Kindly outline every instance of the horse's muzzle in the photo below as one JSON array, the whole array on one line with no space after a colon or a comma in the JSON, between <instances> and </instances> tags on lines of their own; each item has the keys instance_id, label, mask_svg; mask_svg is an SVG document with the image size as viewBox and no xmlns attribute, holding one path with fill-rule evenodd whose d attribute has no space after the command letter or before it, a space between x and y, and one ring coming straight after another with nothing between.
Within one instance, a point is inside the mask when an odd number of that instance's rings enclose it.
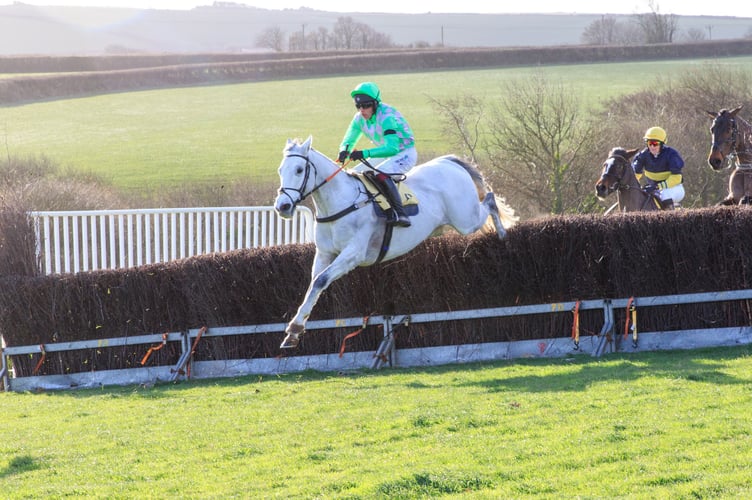
<instances>
[{"instance_id":1,"label":"horse's muzzle","mask_svg":"<svg viewBox=\"0 0 752 500\"><path fill-rule=\"evenodd\" d=\"M600 182L595 185L596 196L600 198L603 198L607 196L612 191L609 187L604 184Z\"/></svg>"},{"instance_id":2,"label":"horse's muzzle","mask_svg":"<svg viewBox=\"0 0 752 500\"><path fill-rule=\"evenodd\" d=\"M723 163L724 165L723 157L720 155L713 155L711 154L708 159L708 163L713 170L719 170L723 169Z\"/></svg>"}]
</instances>

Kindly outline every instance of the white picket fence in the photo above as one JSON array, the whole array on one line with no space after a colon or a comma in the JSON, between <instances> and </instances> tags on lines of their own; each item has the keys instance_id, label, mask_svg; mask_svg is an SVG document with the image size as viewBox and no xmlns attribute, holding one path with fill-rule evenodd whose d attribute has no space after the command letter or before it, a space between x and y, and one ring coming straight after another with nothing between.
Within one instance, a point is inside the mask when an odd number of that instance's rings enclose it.
<instances>
[{"instance_id":1,"label":"white picket fence","mask_svg":"<svg viewBox=\"0 0 752 500\"><path fill-rule=\"evenodd\" d=\"M197 208L137 209L84 211L30 212L35 227L38 263L43 274L72 273L105 269L115 269L176 260L202 254L293 243L313 242L313 212L305 207L298 207L293 218L286 220L278 216L272 207L203 207Z\"/></svg>"}]
</instances>

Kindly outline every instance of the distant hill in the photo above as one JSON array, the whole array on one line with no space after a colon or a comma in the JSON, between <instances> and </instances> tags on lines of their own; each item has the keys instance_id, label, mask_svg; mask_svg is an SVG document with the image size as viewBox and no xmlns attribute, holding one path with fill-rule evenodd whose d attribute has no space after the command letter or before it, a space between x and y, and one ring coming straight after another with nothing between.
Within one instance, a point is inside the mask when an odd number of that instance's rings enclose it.
<instances>
[{"instance_id":1,"label":"distant hill","mask_svg":"<svg viewBox=\"0 0 752 500\"><path fill-rule=\"evenodd\" d=\"M238 52L256 50L255 41L259 34L271 27L279 27L287 35L304 30L311 33L321 27L331 30L339 17L348 16L390 36L394 43L405 46L418 43L451 47L497 47L577 45L584 28L602 16L591 14L413 14L341 13L304 9L270 10L238 5L201 7L186 11L83 7L40 7L17 2L9 6L0 6L0 55L26 55L33 54L56 55L91 55L123 50L153 53ZM742 38L752 27L752 18L697 16L679 16L680 34L692 28L700 30L713 40ZM613 15L620 21L626 21L631 16Z\"/></svg>"}]
</instances>

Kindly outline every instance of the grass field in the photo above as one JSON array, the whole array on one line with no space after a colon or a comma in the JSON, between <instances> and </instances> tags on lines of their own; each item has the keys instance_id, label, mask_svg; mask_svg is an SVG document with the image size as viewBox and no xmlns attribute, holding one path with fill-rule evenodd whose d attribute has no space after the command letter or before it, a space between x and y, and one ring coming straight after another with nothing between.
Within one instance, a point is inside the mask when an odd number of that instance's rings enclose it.
<instances>
[{"instance_id":1,"label":"grass field","mask_svg":"<svg viewBox=\"0 0 752 500\"><path fill-rule=\"evenodd\" d=\"M657 77L667 77L708 62L680 60L633 63L596 64L399 74L381 74L212 86L132 92L29 104L0 109L0 123L5 154L14 156L45 155L65 168L99 175L121 189L137 191L146 187L172 186L182 183L203 183L214 186L240 179L251 178L261 183L276 182L276 170L286 138L314 136L314 147L333 157L347 123L354 112L349 95L349 90L362 80L373 79L381 86L385 101L395 105L406 115L415 130L422 159L453 152L443 137L439 117L428 98L445 99L467 93L492 98L500 93L502 83L511 79L522 81L540 71L551 80L571 86L587 105L598 106L604 99L654 85ZM722 59L721 63L748 68L752 57Z\"/></svg>"},{"instance_id":2,"label":"grass field","mask_svg":"<svg viewBox=\"0 0 752 500\"><path fill-rule=\"evenodd\" d=\"M528 360L406 370L331 374L304 374L185 382L181 384L35 394L0 393L4 421L0 429L0 489L4 498L402 498L747 498L752 496L752 435L749 424L752 402L752 347L689 351Z\"/></svg>"}]
</instances>

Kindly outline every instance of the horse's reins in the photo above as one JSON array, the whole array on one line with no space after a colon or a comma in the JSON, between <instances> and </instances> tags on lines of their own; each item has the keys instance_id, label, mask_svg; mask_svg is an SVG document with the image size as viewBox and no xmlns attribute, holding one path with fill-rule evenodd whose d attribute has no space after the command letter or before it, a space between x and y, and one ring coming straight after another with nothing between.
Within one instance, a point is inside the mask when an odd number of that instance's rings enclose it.
<instances>
[{"instance_id":1,"label":"horse's reins","mask_svg":"<svg viewBox=\"0 0 752 500\"><path fill-rule=\"evenodd\" d=\"M309 180L311 168L315 171L314 179L317 173L317 168L308 156L297 154L288 154L285 158L295 157L302 158L306 160L305 174L302 182L300 188L291 188L281 187L278 192L287 196L295 207L296 206L330 181L337 175L344 170L344 164L339 166L334 172L312 188L308 193L304 193L305 188ZM338 212L332 215L324 217L316 217L316 221L323 223L332 222L354 211L359 209L373 201L373 197L369 196L365 201L357 202ZM288 191L298 192L299 198L296 202Z\"/></svg>"}]
</instances>

